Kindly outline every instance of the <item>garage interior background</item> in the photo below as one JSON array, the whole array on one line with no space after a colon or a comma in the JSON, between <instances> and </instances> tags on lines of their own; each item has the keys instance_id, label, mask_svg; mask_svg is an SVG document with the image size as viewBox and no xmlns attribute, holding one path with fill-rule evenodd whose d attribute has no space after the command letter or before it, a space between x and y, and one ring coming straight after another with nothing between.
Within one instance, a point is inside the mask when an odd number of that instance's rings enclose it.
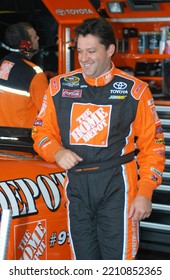
<instances>
[{"instance_id":1,"label":"garage interior background","mask_svg":"<svg viewBox=\"0 0 170 280\"><path fill-rule=\"evenodd\" d=\"M40 37L39 41L40 45L40 52L34 56L33 61L41 67L45 71L51 71L55 74L58 70L58 62L57 55L58 57L57 42L57 35L58 25L56 21L41 0L0 0L0 42L3 42L4 34L7 27L11 24L19 22L24 21L30 22L37 32L38 36ZM90 0L90 1L97 11L98 7L99 9L100 4L99 0ZM8 52L4 49L0 48L0 59Z\"/></svg>"}]
</instances>

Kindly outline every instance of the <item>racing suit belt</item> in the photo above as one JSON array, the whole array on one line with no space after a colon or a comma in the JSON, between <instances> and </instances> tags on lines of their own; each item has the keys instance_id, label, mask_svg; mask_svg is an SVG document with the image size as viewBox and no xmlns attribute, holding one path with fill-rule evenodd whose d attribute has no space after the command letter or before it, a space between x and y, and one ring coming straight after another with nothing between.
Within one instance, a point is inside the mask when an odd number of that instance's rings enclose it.
<instances>
[{"instance_id":1,"label":"racing suit belt","mask_svg":"<svg viewBox=\"0 0 170 280\"><path fill-rule=\"evenodd\" d=\"M133 160L134 158L134 151L131 152L122 156L118 157L108 160L100 162L93 163L81 164L81 163L72 168L68 170L69 172L78 173L87 172L85 173L98 172L115 167L115 166L119 166L123 164L127 163Z\"/></svg>"}]
</instances>

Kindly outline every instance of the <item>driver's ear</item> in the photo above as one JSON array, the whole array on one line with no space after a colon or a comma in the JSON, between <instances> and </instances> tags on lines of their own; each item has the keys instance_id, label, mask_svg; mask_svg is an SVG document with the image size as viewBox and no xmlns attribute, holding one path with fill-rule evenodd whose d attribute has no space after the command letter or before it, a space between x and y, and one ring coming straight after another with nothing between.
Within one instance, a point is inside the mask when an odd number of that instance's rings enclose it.
<instances>
[{"instance_id":1,"label":"driver's ear","mask_svg":"<svg viewBox=\"0 0 170 280\"><path fill-rule=\"evenodd\" d=\"M114 54L116 50L116 48L114 44L110 44L109 49L108 47L107 52L110 58L111 57L114 55Z\"/></svg>"}]
</instances>

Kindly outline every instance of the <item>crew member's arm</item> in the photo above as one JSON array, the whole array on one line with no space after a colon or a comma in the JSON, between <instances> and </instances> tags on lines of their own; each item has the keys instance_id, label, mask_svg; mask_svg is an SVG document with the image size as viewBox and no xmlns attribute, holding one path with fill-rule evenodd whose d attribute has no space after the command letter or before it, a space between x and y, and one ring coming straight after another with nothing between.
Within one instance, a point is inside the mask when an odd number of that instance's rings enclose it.
<instances>
[{"instance_id":1,"label":"crew member's arm","mask_svg":"<svg viewBox=\"0 0 170 280\"><path fill-rule=\"evenodd\" d=\"M42 105L43 99L45 92L47 89L48 85L48 81L46 76L44 72L39 72L41 73L37 73L32 80L31 84L30 85L30 89L31 97L35 106L36 106L38 112L39 111L40 111Z\"/></svg>"}]
</instances>

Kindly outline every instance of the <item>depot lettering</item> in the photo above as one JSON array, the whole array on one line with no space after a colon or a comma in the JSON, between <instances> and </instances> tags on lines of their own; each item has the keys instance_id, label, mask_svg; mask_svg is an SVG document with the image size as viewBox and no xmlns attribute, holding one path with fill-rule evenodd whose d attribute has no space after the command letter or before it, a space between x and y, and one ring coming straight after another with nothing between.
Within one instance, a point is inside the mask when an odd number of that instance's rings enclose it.
<instances>
[{"instance_id":1,"label":"depot lettering","mask_svg":"<svg viewBox=\"0 0 170 280\"><path fill-rule=\"evenodd\" d=\"M11 208L13 217L16 217L24 215L30 215L35 214L38 212L36 203L38 198L42 195L45 204L50 211L55 211L59 207L61 199L59 185L63 187L65 173L60 173L50 174L49 177L42 175L37 176L36 182L28 178L24 178L11 180L0 182L0 208L4 209Z\"/></svg>"}]
</instances>

